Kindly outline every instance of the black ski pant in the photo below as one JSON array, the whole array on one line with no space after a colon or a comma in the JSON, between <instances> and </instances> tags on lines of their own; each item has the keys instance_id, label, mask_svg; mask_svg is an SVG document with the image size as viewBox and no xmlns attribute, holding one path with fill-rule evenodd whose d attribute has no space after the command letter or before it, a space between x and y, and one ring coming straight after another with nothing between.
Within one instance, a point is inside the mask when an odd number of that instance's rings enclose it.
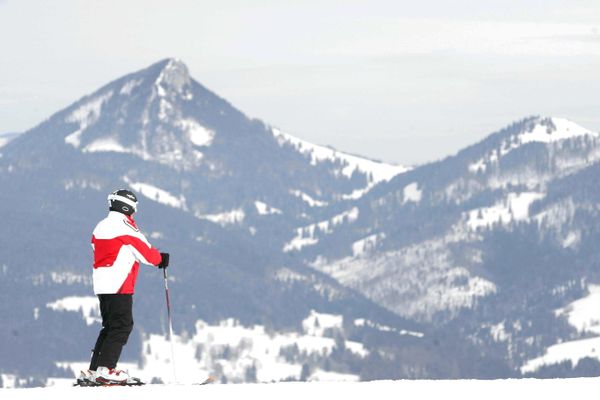
<instances>
[{"instance_id":1,"label":"black ski pant","mask_svg":"<svg viewBox=\"0 0 600 400\"><path fill-rule=\"evenodd\" d=\"M123 347L127 342L128 338L133 328L133 318L132 313L133 299L133 295L129 294L103 294L98 295L103 327L100 332L94 348L89 370L95 371L100 366L111 368L115 368L119 359Z\"/></svg>"}]
</instances>

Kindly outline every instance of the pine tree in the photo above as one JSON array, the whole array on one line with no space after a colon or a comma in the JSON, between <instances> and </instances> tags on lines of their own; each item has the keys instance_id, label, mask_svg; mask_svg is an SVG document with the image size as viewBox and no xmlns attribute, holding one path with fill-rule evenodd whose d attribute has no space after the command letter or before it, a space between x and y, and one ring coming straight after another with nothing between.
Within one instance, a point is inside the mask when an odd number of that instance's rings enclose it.
<instances>
[{"instance_id":1,"label":"pine tree","mask_svg":"<svg viewBox=\"0 0 600 400\"><path fill-rule=\"evenodd\" d=\"M246 368L245 373L245 382L248 383L253 383L257 382L257 371L256 364L253 363L253 365L249 367Z\"/></svg>"},{"instance_id":2,"label":"pine tree","mask_svg":"<svg viewBox=\"0 0 600 400\"><path fill-rule=\"evenodd\" d=\"M308 380L311 374L310 368L308 364L306 363L305 362L302 366L300 378L300 381L304 381L304 382Z\"/></svg>"}]
</instances>

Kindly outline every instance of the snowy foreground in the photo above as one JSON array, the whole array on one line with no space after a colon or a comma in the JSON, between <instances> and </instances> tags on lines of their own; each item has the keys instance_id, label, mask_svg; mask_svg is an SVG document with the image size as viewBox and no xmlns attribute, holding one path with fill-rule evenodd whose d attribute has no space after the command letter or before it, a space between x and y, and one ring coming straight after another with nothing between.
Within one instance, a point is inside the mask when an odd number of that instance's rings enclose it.
<instances>
[{"instance_id":1,"label":"snowy foreground","mask_svg":"<svg viewBox=\"0 0 600 400\"><path fill-rule=\"evenodd\" d=\"M471 380L439 381L408 380L400 381L378 381L358 383L346 382L281 383L265 384L239 384L195 386L189 385L150 385L139 387L101 387L97 388L59 387L24 389L0 389L0 399L15 400L53 399L68 400L104 400L108 398L119 399L174 399L181 400L216 399L220 400L233 399L289 400L348 399L375 400L388 399L458 399L462 400L519 399L582 399L595 397L600 389L600 378L578 378L573 379L539 380L528 379L518 380L477 381Z\"/></svg>"}]
</instances>

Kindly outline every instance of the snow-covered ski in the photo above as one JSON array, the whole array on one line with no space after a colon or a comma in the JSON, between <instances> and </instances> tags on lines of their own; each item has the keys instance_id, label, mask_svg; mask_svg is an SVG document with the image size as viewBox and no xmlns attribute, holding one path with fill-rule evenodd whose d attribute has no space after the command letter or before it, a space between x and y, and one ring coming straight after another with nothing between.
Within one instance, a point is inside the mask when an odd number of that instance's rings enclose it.
<instances>
[{"instance_id":1,"label":"snow-covered ski","mask_svg":"<svg viewBox=\"0 0 600 400\"><path fill-rule=\"evenodd\" d=\"M130 378L130 382L121 382L123 383L115 382L106 382L106 383L90 381L90 380L77 379L73 386L85 387L101 387L124 386L142 386L146 384L137 378Z\"/></svg>"},{"instance_id":2,"label":"snow-covered ski","mask_svg":"<svg viewBox=\"0 0 600 400\"><path fill-rule=\"evenodd\" d=\"M84 387L102 387L125 386L141 386L146 385L146 383L137 378L130 378L130 382L116 383L118 382L110 383L106 383L94 382L89 380L79 379L73 384L73 386ZM205 385L213 383L216 380L212 377L208 377L205 381L197 383L193 383L192 385ZM150 383L150 385L157 384L161 384L159 383Z\"/></svg>"}]
</instances>

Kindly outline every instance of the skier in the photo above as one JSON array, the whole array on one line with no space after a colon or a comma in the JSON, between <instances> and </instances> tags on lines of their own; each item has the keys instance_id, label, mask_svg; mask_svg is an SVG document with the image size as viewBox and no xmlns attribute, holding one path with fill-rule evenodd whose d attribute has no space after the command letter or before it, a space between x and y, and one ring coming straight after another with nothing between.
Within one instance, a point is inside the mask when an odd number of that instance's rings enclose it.
<instances>
[{"instance_id":1,"label":"skier","mask_svg":"<svg viewBox=\"0 0 600 400\"><path fill-rule=\"evenodd\" d=\"M99 299L102 322L102 328L97 339L88 371L82 371L77 384L88 386L111 384L141 384L139 379L130 377L125 371L115 369L123 347L126 343L133 327L132 309L133 295L140 262L166 269L169 263L169 253L161 253L152 247L136 225L132 215L137 211L137 197L129 190L121 189L113 192L108 196L109 213L107 217L98 223L92 234L92 246L94 255L93 274L93 289Z\"/></svg>"}]
</instances>

